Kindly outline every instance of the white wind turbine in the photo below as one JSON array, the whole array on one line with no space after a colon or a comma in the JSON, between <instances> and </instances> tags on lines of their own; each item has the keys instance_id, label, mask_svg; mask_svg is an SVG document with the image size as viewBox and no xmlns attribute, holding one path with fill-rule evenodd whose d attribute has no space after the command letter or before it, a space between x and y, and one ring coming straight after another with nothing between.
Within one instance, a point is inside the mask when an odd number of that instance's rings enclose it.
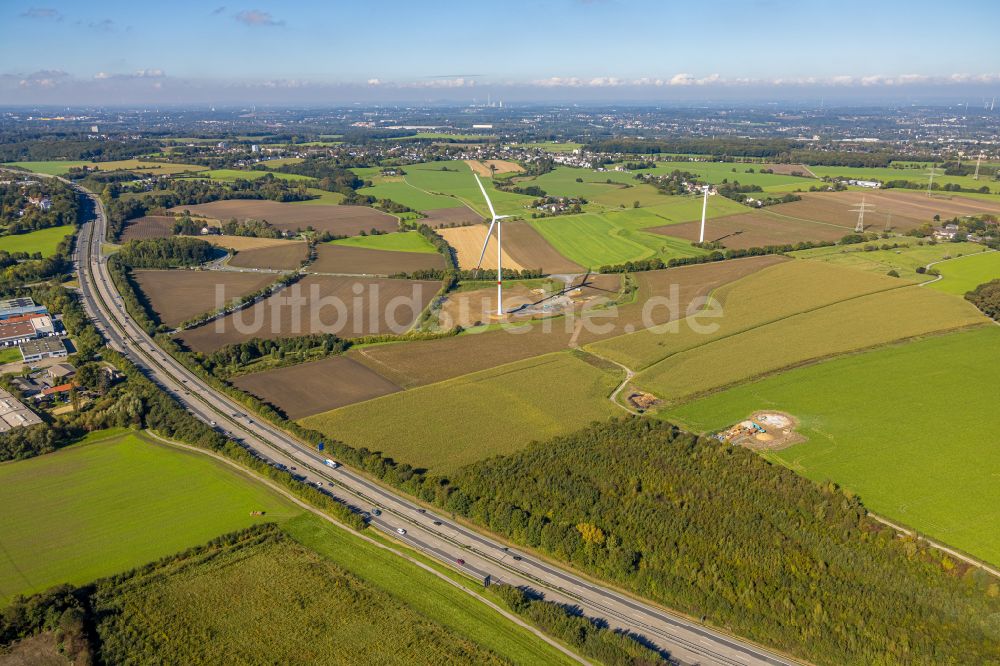
<instances>
[{"instance_id":1,"label":"white wind turbine","mask_svg":"<svg viewBox=\"0 0 1000 666\"><path fill-rule=\"evenodd\" d=\"M491 214L491 221L476 269L478 271L482 263L490 239L495 225L497 232L497 291L498 305L497 316L503 316L502 299L502 271L501 220L512 216L505 215L500 216L496 214L492 203L478 175L479 174L473 174L486 201Z\"/></svg>"}]
</instances>

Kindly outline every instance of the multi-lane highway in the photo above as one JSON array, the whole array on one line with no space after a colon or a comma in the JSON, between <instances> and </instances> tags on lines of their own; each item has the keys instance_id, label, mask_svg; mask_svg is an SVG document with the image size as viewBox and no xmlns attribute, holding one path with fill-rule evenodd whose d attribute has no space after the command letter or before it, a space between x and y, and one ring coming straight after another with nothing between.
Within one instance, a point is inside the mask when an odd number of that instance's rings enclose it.
<instances>
[{"instance_id":1,"label":"multi-lane highway","mask_svg":"<svg viewBox=\"0 0 1000 666\"><path fill-rule=\"evenodd\" d=\"M112 281L101 249L107 225L102 203L87 192L94 202L96 218L83 224L75 254L85 308L111 347L125 354L154 381L180 401L194 416L239 439L271 463L285 465L298 475L360 511L370 512L372 526L429 555L482 581L528 586L543 593L548 600L577 605L590 617L603 619L611 626L643 636L681 662L692 664L794 664L798 662L596 583L569 570L508 547L490 537L431 512L412 499L342 466L334 469L324 464L323 455L272 424L261 422L244 408L213 388L155 345L152 339L130 319Z\"/></svg>"}]
</instances>

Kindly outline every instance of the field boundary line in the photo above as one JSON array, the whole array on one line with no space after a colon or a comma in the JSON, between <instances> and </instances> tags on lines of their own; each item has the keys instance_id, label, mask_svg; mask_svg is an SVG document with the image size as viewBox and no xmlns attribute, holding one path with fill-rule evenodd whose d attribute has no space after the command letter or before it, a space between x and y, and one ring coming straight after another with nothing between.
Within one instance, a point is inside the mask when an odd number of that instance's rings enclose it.
<instances>
[{"instance_id":1,"label":"field boundary line","mask_svg":"<svg viewBox=\"0 0 1000 666\"><path fill-rule=\"evenodd\" d=\"M289 491L218 453L165 438L150 430L144 431L163 444L211 457L237 470L254 481L262 483L303 509L323 519L348 533L397 556L430 573L479 601L513 623L528 631L580 664L592 666L589 662L543 632L457 581L416 558L349 527L315 507L295 496Z\"/></svg>"},{"instance_id":2,"label":"field boundary line","mask_svg":"<svg viewBox=\"0 0 1000 666\"><path fill-rule=\"evenodd\" d=\"M893 529L902 534L913 537L928 544L932 547L975 567L979 568L995 577L1000 578L1000 571L984 561L962 553L955 549L919 533L915 530L904 526L868 510L867 514L873 519Z\"/></svg>"},{"instance_id":3,"label":"field boundary line","mask_svg":"<svg viewBox=\"0 0 1000 666\"><path fill-rule=\"evenodd\" d=\"M426 194L430 196L441 196L451 198L462 203L462 205L481 217L485 217L483 213L472 206L468 201L457 195L432 192L419 187L410 183L404 174L402 181L406 185Z\"/></svg>"}]
</instances>

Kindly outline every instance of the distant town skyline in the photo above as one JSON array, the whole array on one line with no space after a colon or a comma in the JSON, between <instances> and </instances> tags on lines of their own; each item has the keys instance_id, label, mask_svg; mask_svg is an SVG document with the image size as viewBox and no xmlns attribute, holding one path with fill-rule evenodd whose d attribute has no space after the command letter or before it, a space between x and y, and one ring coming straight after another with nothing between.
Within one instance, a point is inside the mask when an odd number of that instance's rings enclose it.
<instances>
[{"instance_id":1,"label":"distant town skyline","mask_svg":"<svg viewBox=\"0 0 1000 666\"><path fill-rule=\"evenodd\" d=\"M794 99L948 101L976 106L1000 93L1000 56L992 34L1000 21L1000 2L965 0L944 5L927 1L818 3L777 0L720 0L699 11L687 3L646 0L556 0L542 4L515 0L500 5L475 2L258 2L252 5L214 5L186 0L172 3L92 2L6 2L0 12L0 104L329 104L353 102L469 102L490 95L513 102L579 101L664 102L678 101Z\"/></svg>"}]
</instances>

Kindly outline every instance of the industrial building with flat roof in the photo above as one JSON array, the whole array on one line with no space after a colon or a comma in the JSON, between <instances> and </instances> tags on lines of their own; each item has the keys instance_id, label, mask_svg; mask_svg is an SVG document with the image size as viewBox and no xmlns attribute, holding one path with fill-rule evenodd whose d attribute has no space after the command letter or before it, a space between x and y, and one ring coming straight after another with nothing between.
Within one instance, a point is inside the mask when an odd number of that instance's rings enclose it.
<instances>
[{"instance_id":1,"label":"industrial building with flat roof","mask_svg":"<svg viewBox=\"0 0 1000 666\"><path fill-rule=\"evenodd\" d=\"M48 358L66 357L69 354L61 338L55 337L46 337L41 339L25 341L19 344L19 346L24 362L32 362Z\"/></svg>"},{"instance_id":2,"label":"industrial building with flat roof","mask_svg":"<svg viewBox=\"0 0 1000 666\"><path fill-rule=\"evenodd\" d=\"M16 427L34 425L42 422L38 415L31 411L4 389L0 389L0 433L8 431Z\"/></svg>"},{"instance_id":3,"label":"industrial building with flat roof","mask_svg":"<svg viewBox=\"0 0 1000 666\"><path fill-rule=\"evenodd\" d=\"M39 314L49 314L46 306L35 304L32 298L24 297L19 298L0 300L0 320L5 320L22 315Z\"/></svg>"}]
</instances>

